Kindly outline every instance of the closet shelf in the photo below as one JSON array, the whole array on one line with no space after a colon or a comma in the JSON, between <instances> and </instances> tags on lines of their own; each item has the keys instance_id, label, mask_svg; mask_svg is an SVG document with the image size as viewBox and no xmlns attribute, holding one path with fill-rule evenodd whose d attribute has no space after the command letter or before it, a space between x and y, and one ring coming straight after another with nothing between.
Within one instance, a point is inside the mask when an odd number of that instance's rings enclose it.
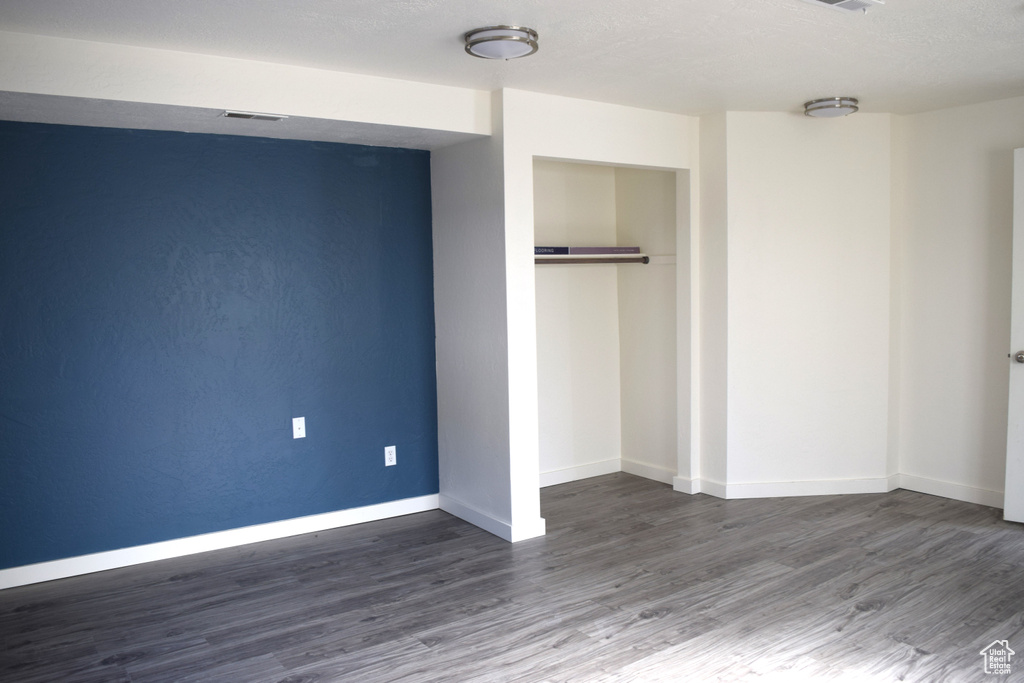
<instances>
[{"instance_id":1,"label":"closet shelf","mask_svg":"<svg viewBox=\"0 0 1024 683\"><path fill-rule=\"evenodd\" d=\"M621 255L535 255L535 264L555 264L559 265L570 264L628 264L632 263L649 264L650 258L645 254L633 253Z\"/></svg>"}]
</instances>

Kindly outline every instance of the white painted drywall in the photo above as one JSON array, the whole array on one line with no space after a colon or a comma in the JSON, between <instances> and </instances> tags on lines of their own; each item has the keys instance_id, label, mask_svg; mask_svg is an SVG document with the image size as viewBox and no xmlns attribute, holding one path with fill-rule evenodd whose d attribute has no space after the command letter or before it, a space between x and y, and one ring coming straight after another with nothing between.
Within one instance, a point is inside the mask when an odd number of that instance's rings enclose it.
<instances>
[{"instance_id":1,"label":"white painted drywall","mask_svg":"<svg viewBox=\"0 0 1024 683\"><path fill-rule=\"evenodd\" d=\"M510 487L509 404L504 230L501 140L498 136L448 147L431 154L435 314L438 402L439 473L442 508L506 537L511 535L512 519Z\"/></svg>"},{"instance_id":2,"label":"white painted drywall","mask_svg":"<svg viewBox=\"0 0 1024 683\"><path fill-rule=\"evenodd\" d=\"M591 464L613 462L605 467L619 468L621 434L618 293L616 267L603 265L538 265L536 271L540 474L550 481L572 479L567 470L588 471ZM534 164L534 232L537 245L607 246L616 244L616 175L613 167L537 160Z\"/></svg>"},{"instance_id":3,"label":"white painted drywall","mask_svg":"<svg viewBox=\"0 0 1024 683\"><path fill-rule=\"evenodd\" d=\"M673 169L691 167L693 141L691 136L698 123L697 118L630 107L512 89L504 91L504 120L507 144L507 159L521 155L615 165Z\"/></svg>"},{"instance_id":4,"label":"white painted drywall","mask_svg":"<svg viewBox=\"0 0 1024 683\"><path fill-rule=\"evenodd\" d=\"M729 112L725 117L727 192L728 312L727 485L853 481L864 482L868 490L886 490L887 480L890 206L890 116L870 115L823 121L785 113Z\"/></svg>"},{"instance_id":5,"label":"white painted drywall","mask_svg":"<svg viewBox=\"0 0 1024 683\"><path fill-rule=\"evenodd\" d=\"M608 246L613 245L639 246L654 257L649 265L539 265L536 269L538 374L540 421L540 462L542 481L555 483L620 469L670 483L676 473L680 438L677 431L676 260L676 176L673 172L538 160L534 162L535 239L538 245Z\"/></svg>"},{"instance_id":6,"label":"white painted drywall","mask_svg":"<svg viewBox=\"0 0 1024 683\"><path fill-rule=\"evenodd\" d=\"M906 174L903 183L901 270L902 278L900 456L903 487L999 506L1002 498L1006 441L1011 257L1013 148L1024 146L1024 97L902 117Z\"/></svg>"},{"instance_id":7,"label":"white painted drywall","mask_svg":"<svg viewBox=\"0 0 1024 683\"><path fill-rule=\"evenodd\" d=\"M127 102L216 109L236 109L342 121L482 134L491 133L490 93L484 91L337 72L318 69L156 49L6 32L0 32L0 91Z\"/></svg>"},{"instance_id":8,"label":"white painted drywall","mask_svg":"<svg viewBox=\"0 0 1024 683\"><path fill-rule=\"evenodd\" d=\"M677 459L680 442L678 404L676 292L677 278L676 240L677 225L676 173L642 169L618 168L615 172L615 204L618 245L638 246L652 258L648 265L618 266L618 322L620 343L622 448L623 469L670 483L677 474ZM688 363L688 356L683 355L682 363ZM688 443L688 422L687 435L681 442ZM689 271L684 262L682 273Z\"/></svg>"},{"instance_id":9,"label":"white painted drywall","mask_svg":"<svg viewBox=\"0 0 1024 683\"><path fill-rule=\"evenodd\" d=\"M907 162L905 138L905 125L903 117L892 116L890 130L891 154L890 179L891 184L890 219L890 272L889 311L890 336L889 343L889 373L887 456L886 471L899 482L900 460L902 388L903 307L903 232L906 221L904 200L907 175Z\"/></svg>"},{"instance_id":10,"label":"white painted drywall","mask_svg":"<svg viewBox=\"0 0 1024 683\"><path fill-rule=\"evenodd\" d=\"M507 254L506 265L509 287L509 349L522 351L510 360L510 377L523 382L522 388L510 391L512 410L510 421L512 434L533 435L538 439L536 381L537 377L535 275L532 250L534 235L533 161L536 157L612 165L672 169L690 169L698 119L690 117L510 89L503 92L502 110L505 162L505 209ZM522 469L513 474L513 506L520 498L524 509L531 509L537 490L529 491L530 479L537 483L539 463L536 444L531 451L525 435L513 450L512 467ZM677 199L686 214L690 211L689 198L680 199L677 191ZM526 394L527 380L532 377L535 392L532 399ZM689 282L681 284L685 295L689 297ZM679 418L689 423L689 413ZM529 413L531 406L534 412L532 425ZM691 458L688 452L678 457Z\"/></svg>"},{"instance_id":11,"label":"white painted drywall","mask_svg":"<svg viewBox=\"0 0 1024 683\"><path fill-rule=\"evenodd\" d=\"M727 403L728 335L728 180L726 115L722 113L700 117L700 218L696 277L699 309L696 313L698 321L696 343L698 348L699 372L697 378L696 432L695 445L699 447L700 490L722 496L728 477L727 462L728 448L727 437L728 409Z\"/></svg>"}]
</instances>

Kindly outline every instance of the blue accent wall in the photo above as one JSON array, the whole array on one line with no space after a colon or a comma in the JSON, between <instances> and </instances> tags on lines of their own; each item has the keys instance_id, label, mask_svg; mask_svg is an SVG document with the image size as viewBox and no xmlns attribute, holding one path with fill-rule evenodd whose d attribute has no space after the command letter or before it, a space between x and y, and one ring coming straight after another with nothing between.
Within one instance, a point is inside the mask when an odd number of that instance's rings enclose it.
<instances>
[{"instance_id":1,"label":"blue accent wall","mask_svg":"<svg viewBox=\"0 0 1024 683\"><path fill-rule=\"evenodd\" d=\"M257 138L0 122L0 569L434 493L438 488L429 152ZM308 438L292 439L291 418L305 416ZM398 466L384 468L383 448L397 445Z\"/></svg>"}]
</instances>

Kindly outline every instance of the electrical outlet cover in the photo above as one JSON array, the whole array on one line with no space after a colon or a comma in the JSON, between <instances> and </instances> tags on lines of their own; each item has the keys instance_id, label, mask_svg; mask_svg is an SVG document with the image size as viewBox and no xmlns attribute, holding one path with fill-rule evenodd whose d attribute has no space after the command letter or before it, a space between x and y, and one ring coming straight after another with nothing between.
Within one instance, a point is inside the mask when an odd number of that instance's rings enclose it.
<instances>
[{"instance_id":1,"label":"electrical outlet cover","mask_svg":"<svg viewBox=\"0 0 1024 683\"><path fill-rule=\"evenodd\" d=\"M385 450L385 466L393 466L397 464L396 446L386 446L384 450Z\"/></svg>"}]
</instances>

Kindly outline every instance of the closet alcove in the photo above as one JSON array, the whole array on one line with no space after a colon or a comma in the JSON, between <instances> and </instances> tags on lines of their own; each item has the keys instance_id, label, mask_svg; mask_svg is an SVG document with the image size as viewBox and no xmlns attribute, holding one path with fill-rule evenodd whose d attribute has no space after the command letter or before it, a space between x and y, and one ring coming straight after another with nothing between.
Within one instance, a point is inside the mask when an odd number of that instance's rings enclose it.
<instances>
[{"instance_id":1,"label":"closet alcove","mask_svg":"<svg viewBox=\"0 0 1024 683\"><path fill-rule=\"evenodd\" d=\"M534 160L534 234L536 246L637 246L650 257L649 263L573 264L538 263L535 267L538 365L540 482L542 487L622 470L670 484L676 472L679 432L677 353L677 172L539 159Z\"/></svg>"}]
</instances>

